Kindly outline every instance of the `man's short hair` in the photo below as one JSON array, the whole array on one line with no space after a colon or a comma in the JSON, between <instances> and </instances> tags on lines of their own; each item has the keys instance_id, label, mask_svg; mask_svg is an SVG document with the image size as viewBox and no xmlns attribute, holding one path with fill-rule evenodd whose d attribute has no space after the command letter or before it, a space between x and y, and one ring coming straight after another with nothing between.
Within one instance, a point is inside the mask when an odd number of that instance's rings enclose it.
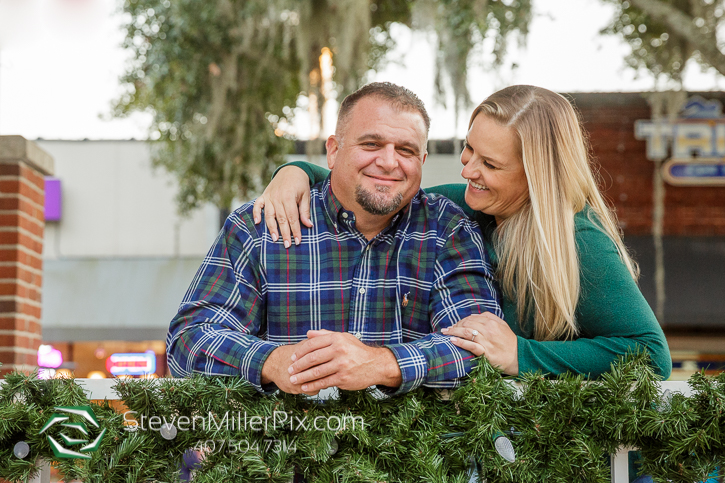
<instances>
[{"instance_id":1,"label":"man's short hair","mask_svg":"<svg viewBox=\"0 0 725 483\"><path fill-rule=\"evenodd\" d=\"M430 126L430 119L423 103L416 94L404 87L388 82L374 82L364 86L346 97L341 104L338 114L336 130L336 137L341 137L352 110L359 100L368 97L374 97L389 101L394 108L402 110L413 111L417 111L422 117L425 124L427 137Z\"/></svg>"}]
</instances>

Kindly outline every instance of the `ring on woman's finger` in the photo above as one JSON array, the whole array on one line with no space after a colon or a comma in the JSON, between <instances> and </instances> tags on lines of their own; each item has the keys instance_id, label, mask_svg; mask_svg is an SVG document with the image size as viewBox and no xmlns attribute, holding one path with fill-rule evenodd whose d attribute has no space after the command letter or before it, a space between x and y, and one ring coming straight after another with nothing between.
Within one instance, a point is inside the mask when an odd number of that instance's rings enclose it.
<instances>
[{"instance_id":1,"label":"ring on woman's finger","mask_svg":"<svg viewBox=\"0 0 725 483\"><path fill-rule=\"evenodd\" d=\"M480 333L478 331L474 329L471 333L471 341L474 341L475 337Z\"/></svg>"}]
</instances>

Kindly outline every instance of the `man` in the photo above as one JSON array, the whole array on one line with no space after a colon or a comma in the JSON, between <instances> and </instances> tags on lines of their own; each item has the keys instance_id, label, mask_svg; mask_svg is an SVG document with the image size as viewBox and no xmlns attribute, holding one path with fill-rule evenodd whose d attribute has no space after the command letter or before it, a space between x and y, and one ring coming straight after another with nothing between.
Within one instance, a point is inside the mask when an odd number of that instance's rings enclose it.
<instances>
[{"instance_id":1,"label":"man","mask_svg":"<svg viewBox=\"0 0 725 483\"><path fill-rule=\"evenodd\" d=\"M375 386L387 394L400 394L421 386L455 387L470 370L472 355L454 346L438 329L450 326L466 316L489 311L501 316L497 292L478 230L448 199L426 195L419 189L430 121L421 101L409 90L389 83L369 84L346 98L340 108L336 133L327 140L327 158L331 173L326 181L312 187L311 216L313 223L300 246L290 249L270 234L263 224L255 226L251 202L231 213L220 234L195 277L171 325L167 341L170 372L179 377L195 372L213 375L239 375L260 391L315 394L326 387L354 390Z\"/></svg>"}]
</instances>

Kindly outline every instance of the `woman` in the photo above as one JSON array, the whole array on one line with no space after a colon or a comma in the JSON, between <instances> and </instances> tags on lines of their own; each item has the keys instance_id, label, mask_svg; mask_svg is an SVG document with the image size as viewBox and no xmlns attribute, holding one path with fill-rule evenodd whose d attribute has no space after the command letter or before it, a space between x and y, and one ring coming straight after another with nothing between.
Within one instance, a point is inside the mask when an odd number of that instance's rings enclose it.
<instances>
[{"instance_id":1,"label":"woman","mask_svg":"<svg viewBox=\"0 0 725 483\"><path fill-rule=\"evenodd\" d=\"M569 371L595 377L608 370L617 357L644 348L650 353L655 371L666 379L671 373L671 361L666 339L652 311L637 286L638 268L624 247L613 212L605 204L589 164L588 147L577 114L567 100L554 92L531 86L511 86L493 94L473 111L462 155L462 175L469 183L434 187L425 191L447 196L479 222L504 295L504 321L489 313L468 317L441 333L450 335L454 344L477 355L482 355L511 376L530 371L558 374ZM283 214L280 228L286 241L291 233L284 219L298 220L297 204L310 189L301 171L284 166L256 204L257 222L261 208L266 204L266 219ZM313 164L290 163L303 169L313 183L323 180L329 172ZM295 242L299 242L299 224L292 225ZM302 222L309 226L309 219L303 215ZM276 235L276 225L269 228Z\"/></svg>"}]
</instances>

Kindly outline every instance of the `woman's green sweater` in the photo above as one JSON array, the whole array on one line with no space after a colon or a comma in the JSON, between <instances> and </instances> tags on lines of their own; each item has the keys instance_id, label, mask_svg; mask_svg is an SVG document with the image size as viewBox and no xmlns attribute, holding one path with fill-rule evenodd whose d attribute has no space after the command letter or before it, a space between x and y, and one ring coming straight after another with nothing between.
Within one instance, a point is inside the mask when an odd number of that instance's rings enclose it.
<instances>
[{"instance_id":1,"label":"woman's green sweater","mask_svg":"<svg viewBox=\"0 0 725 483\"><path fill-rule=\"evenodd\" d=\"M595 377L607 371L618 356L644 347L649 351L655 370L666 379L671 373L671 357L665 336L650 307L618 254L616 247L603 230L587 216L588 208L575 215L575 233L581 273L580 296L576 311L576 319L579 329L578 339L567 341L537 341L533 339L533 315L521 326L518 321L516 301L504 296L503 309L505 320L518 338L518 351L519 373L541 371L545 373L558 374L569 371ZM460 206L481 226L491 259L495 263L496 257L491 244L495 221L492 217L472 210L464 202L466 184L450 184L427 188L426 192L444 195ZM328 170L319 166L303 162L291 163L305 171L313 184L322 180L329 174Z\"/></svg>"}]
</instances>

